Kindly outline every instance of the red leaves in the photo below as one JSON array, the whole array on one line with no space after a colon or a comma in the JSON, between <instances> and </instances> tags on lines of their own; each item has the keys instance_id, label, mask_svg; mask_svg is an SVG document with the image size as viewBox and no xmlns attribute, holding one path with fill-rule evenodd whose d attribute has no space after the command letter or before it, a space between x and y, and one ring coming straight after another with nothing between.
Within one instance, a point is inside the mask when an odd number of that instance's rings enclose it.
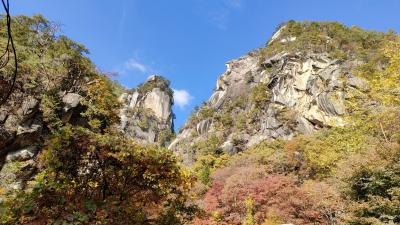
<instances>
[{"instance_id":1,"label":"red leaves","mask_svg":"<svg viewBox=\"0 0 400 225\"><path fill-rule=\"evenodd\" d=\"M215 220L222 221L231 224L240 224L246 216L246 207L244 202L247 198L251 198L254 202L254 217L259 225L267 219L272 219L279 218L282 222L298 224L319 223L323 223L321 213L318 211L315 203L300 187L296 186L290 177L278 174L268 176L263 172L262 168L253 167L231 168L229 167L217 172L217 176L222 173L225 177L220 177L212 186L206 194L204 199L205 209L211 216L205 220L197 220L196 224L203 224L202 222L209 221L213 216ZM229 174L229 170L235 171Z\"/></svg>"}]
</instances>

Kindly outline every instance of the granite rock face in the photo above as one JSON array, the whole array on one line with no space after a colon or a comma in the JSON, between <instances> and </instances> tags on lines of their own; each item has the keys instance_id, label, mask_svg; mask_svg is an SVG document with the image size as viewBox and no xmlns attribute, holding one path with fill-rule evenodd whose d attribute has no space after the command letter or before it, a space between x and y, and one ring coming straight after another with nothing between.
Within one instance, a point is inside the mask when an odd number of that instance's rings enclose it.
<instances>
[{"instance_id":1,"label":"granite rock face","mask_svg":"<svg viewBox=\"0 0 400 225\"><path fill-rule=\"evenodd\" d=\"M30 180L37 169L36 162L36 156L39 151L44 139L49 133L46 123L43 119L43 113L40 107L41 101L38 96L26 95L16 92L18 99L11 99L8 105L3 106L0 110L0 188L3 188L6 192L16 190L24 187L25 183ZM73 113L79 107L81 96L76 93L58 93L61 100L61 104L63 121L68 123ZM27 176L18 175L22 173Z\"/></svg>"},{"instance_id":2,"label":"granite rock face","mask_svg":"<svg viewBox=\"0 0 400 225\"><path fill-rule=\"evenodd\" d=\"M43 112L41 108L41 100L37 97L29 95L21 95L18 101L13 101L7 106L0 108L0 188L2 188L7 192L24 188L26 182L33 177L37 169L37 156L41 149L45 140L49 134L48 124L43 119ZM161 77L157 76L152 76L142 85L128 93L122 94L119 99L123 103L120 113L120 124L117 124L125 135L141 143L152 144L165 144L172 140L173 132L173 114L171 110L173 102L172 95L172 91L169 87L169 82ZM64 123L86 126L87 122L80 114L85 107L80 103L84 97L77 93L71 92L61 92L57 94L60 101L60 117ZM22 170L24 174L31 174L28 176L19 176Z\"/></svg>"},{"instance_id":3,"label":"granite rock face","mask_svg":"<svg viewBox=\"0 0 400 225\"><path fill-rule=\"evenodd\" d=\"M262 58L260 50L255 50L244 56L227 63L227 70L218 79L214 92L205 105L203 105L188 121L168 148L182 155L186 164L190 164L196 159L196 143L207 141L210 137L217 136L220 140L220 147L214 151L224 151L228 153L237 152L237 148L245 149L264 140L289 139L299 134L310 134L324 127L345 126L346 122L343 118L346 114L346 96L353 92L365 92L369 90L368 83L364 80L351 74L351 70L356 67L357 62L333 59L326 53L317 53L301 54L281 52L268 58ZM266 99L260 103L253 101L256 89L261 90ZM200 112L205 108L213 112L212 116L202 117ZM279 30L270 41L279 41ZM295 37L283 41L296 41ZM229 140L232 136L236 137L236 141Z\"/></svg>"},{"instance_id":4,"label":"granite rock face","mask_svg":"<svg viewBox=\"0 0 400 225\"><path fill-rule=\"evenodd\" d=\"M143 84L127 93L122 94L119 99L123 106L120 112L120 128L127 137L132 138L143 144L159 144L164 145L171 140L173 133L173 117L172 108L173 100L172 91L169 86L169 82L160 76L151 76Z\"/></svg>"}]
</instances>

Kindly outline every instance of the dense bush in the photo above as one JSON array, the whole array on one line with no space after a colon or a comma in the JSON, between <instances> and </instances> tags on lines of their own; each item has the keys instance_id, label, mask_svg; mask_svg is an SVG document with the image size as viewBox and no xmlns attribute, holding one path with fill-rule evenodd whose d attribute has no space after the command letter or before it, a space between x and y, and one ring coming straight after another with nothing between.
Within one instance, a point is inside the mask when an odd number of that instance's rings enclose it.
<instances>
[{"instance_id":1,"label":"dense bush","mask_svg":"<svg viewBox=\"0 0 400 225\"><path fill-rule=\"evenodd\" d=\"M83 56L89 52L85 47L71 40L64 36L57 35L58 26L51 23L39 14L32 17L23 16L13 17L13 36L18 56L19 71L17 79L17 85L18 89L22 89L26 94L39 95L54 88L64 91L80 91L79 87L85 82L84 77L89 77L95 73L95 68L88 58ZM0 71L0 79L9 82L13 69L13 64L10 63ZM7 29L2 29L0 33L0 46L6 46L7 40ZM0 23L5 28L6 18L3 16ZM18 95L14 93L14 98Z\"/></svg>"},{"instance_id":2,"label":"dense bush","mask_svg":"<svg viewBox=\"0 0 400 225\"><path fill-rule=\"evenodd\" d=\"M311 223L324 224L388 224L398 222L399 204L398 190L399 186L399 156L400 111L395 108L387 108L378 114L372 113L359 119L354 116L352 125L320 131L313 135L307 136L300 136L288 141L263 142L243 152L224 160L223 166L207 168L206 184L213 184L206 191L201 203L208 214L195 220L193 224L245 224L249 221L256 221L252 224L276 224L290 222L297 224L307 224ZM276 190L291 192L284 195L292 197L280 199L279 192L274 192L270 182L280 187ZM294 202L301 205L290 205ZM269 195L270 190L273 194Z\"/></svg>"},{"instance_id":3,"label":"dense bush","mask_svg":"<svg viewBox=\"0 0 400 225\"><path fill-rule=\"evenodd\" d=\"M392 37L390 36L380 49L379 53L383 59L381 61L377 60L371 60L363 65L362 65L356 70L356 74L367 79L372 87L372 97L376 98L379 101L386 105L394 105L399 106L400 102L400 91L397 85L400 78L400 55L398 50L400 49L400 36ZM382 61L386 63L380 62ZM386 65L388 66L381 66Z\"/></svg>"},{"instance_id":4,"label":"dense bush","mask_svg":"<svg viewBox=\"0 0 400 225\"><path fill-rule=\"evenodd\" d=\"M315 203L309 198L305 192L295 185L291 179L287 176L279 175L266 175L262 168L252 167L242 167L230 172L224 171L219 171L216 173L224 173L224 179L219 179L215 181L210 189L206 194L204 199L206 211L210 213L208 221L215 221L219 224L261 224L271 221L286 223L302 224L317 223L324 223L325 219Z\"/></svg>"},{"instance_id":5,"label":"dense bush","mask_svg":"<svg viewBox=\"0 0 400 225\"><path fill-rule=\"evenodd\" d=\"M258 108L264 109L266 106L268 101L270 101L271 95L270 91L267 86L267 84L261 83L257 84L252 90L251 99L252 103Z\"/></svg>"},{"instance_id":6,"label":"dense bush","mask_svg":"<svg viewBox=\"0 0 400 225\"><path fill-rule=\"evenodd\" d=\"M14 98L23 92L41 100L40 109L46 131L43 135L44 142L41 150L37 157L37 162L34 174L30 174L31 179L26 182L26 188L13 195L6 196L0 204L0 224L180 224L189 219L194 212L194 208L187 204L188 197L187 193L193 182L193 178L188 171L181 167L173 153L165 149L150 146L143 147L124 137L114 126L119 123L119 105L117 97L118 86L96 70L94 66L86 56L88 52L83 46L56 34L57 28L41 16L27 17L22 16L13 18L13 30L20 62L20 72L17 80L19 87L12 97L11 103L15 103ZM80 106L72 120L63 120L61 95L72 91L81 95ZM1 80L8 81L11 68L7 67L0 72ZM154 82L161 82L163 86L168 86L167 81L155 78ZM3 45L6 37L2 30L0 41ZM142 88L152 89L150 81L149 87ZM166 140L170 134L164 134ZM5 17L0 23L5 23Z\"/></svg>"},{"instance_id":7,"label":"dense bush","mask_svg":"<svg viewBox=\"0 0 400 225\"><path fill-rule=\"evenodd\" d=\"M330 22L287 22L281 32L280 39L296 37L293 41L272 41L261 53L260 63L264 58L283 51L304 53L315 52L326 52L334 59L355 59L365 62L352 72L367 79L372 89L367 93L349 92L347 110L352 113L345 118L346 126L321 130L311 135L300 135L289 141L276 140L263 142L233 156L223 153L220 147L229 135L250 125L256 129L257 117L263 112L271 97L267 85L258 84L248 96L231 100L225 109L216 110L205 104L194 112L188 124L193 127L202 120L211 119L216 125L220 125L217 135L210 135L205 138L200 137L190 146L194 150L193 157L196 161L192 167L193 175L180 165L173 153L163 148L140 146L125 138L113 126L118 122L118 108L117 93L122 89L99 73L85 55L89 52L83 46L57 34L57 28L41 16L21 17L12 18L15 25L13 29L20 62L20 73L17 92L12 96L14 100L22 93L34 96L41 100L40 109L46 128L45 142L38 156L37 175L26 184L27 190L6 197L0 204L0 224L242 224L344 224L363 225L400 223L400 118L398 85L400 70L400 39L393 33L386 34L367 31ZM81 103L80 120L74 123L63 120L60 93L75 92L83 96ZM155 87L168 88L168 81L157 78L138 88L143 95ZM294 111L284 108L278 115L278 119L290 127ZM0 71L0 84L2 88L8 85L12 67L8 66ZM143 112L140 125L144 129L149 129L148 119L153 115ZM233 145L244 147L246 142L239 136L233 135ZM204 212L191 219L197 211L192 205L194 201L204 208ZM171 140L171 133L161 133L159 138L163 143ZM6 45L6 34L3 30L0 34L0 46ZM239 115L237 109L247 109L247 103L257 106ZM244 76L247 82L253 82L253 75L248 73ZM196 187L192 188L197 177ZM4 26L5 18L1 22Z\"/></svg>"},{"instance_id":8,"label":"dense bush","mask_svg":"<svg viewBox=\"0 0 400 225\"><path fill-rule=\"evenodd\" d=\"M159 220L172 219L180 221L185 213L190 214L190 208L185 206L185 192L191 185L191 177L179 167L172 153L167 150L148 147L141 147L118 135L94 133L84 128L65 126L48 140L46 147L39 157L42 170L33 182L33 190L29 193L21 193L21 197L9 203L13 213L8 215L10 221L17 221L21 223L42 223L41 221L60 223L64 221L88 223L99 222L105 224L152 224Z\"/></svg>"},{"instance_id":9,"label":"dense bush","mask_svg":"<svg viewBox=\"0 0 400 225\"><path fill-rule=\"evenodd\" d=\"M269 43L266 48L262 49L262 55L260 62L265 58L281 52L320 53L324 52L329 53L332 58L342 59L355 58L362 60L363 62L367 62L376 56L378 50L384 41L393 37L393 33L390 32L387 34L371 31L367 31L355 26L351 27L347 27L337 22L303 22L289 21L278 28L282 28L278 39ZM295 36L296 40L292 41L281 42L280 40L290 38Z\"/></svg>"}]
</instances>

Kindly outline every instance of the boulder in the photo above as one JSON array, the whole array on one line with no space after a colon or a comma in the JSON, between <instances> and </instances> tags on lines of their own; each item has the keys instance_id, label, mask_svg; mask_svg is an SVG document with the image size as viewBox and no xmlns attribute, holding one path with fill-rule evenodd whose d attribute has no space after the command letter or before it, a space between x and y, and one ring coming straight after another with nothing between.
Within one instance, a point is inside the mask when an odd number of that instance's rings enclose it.
<instances>
[{"instance_id":1,"label":"boulder","mask_svg":"<svg viewBox=\"0 0 400 225\"><path fill-rule=\"evenodd\" d=\"M299 116L297 119L297 123L298 123L297 129L300 133L305 134L312 134L314 131L315 130L313 124L308 121L308 120L303 117Z\"/></svg>"},{"instance_id":2,"label":"boulder","mask_svg":"<svg viewBox=\"0 0 400 225\"><path fill-rule=\"evenodd\" d=\"M120 114L119 112L120 122L119 127L126 137L137 140L139 142L145 144L168 144L166 143L157 143L157 138L161 132L171 132L173 125L173 121L172 106L173 100L171 95L172 91L169 87L169 82L159 76L149 76L146 82L128 93L123 93L119 98L121 105Z\"/></svg>"},{"instance_id":3,"label":"boulder","mask_svg":"<svg viewBox=\"0 0 400 225\"><path fill-rule=\"evenodd\" d=\"M8 153L6 157L6 162L15 161L23 161L31 159L36 155L38 151L38 147L34 145L35 146L30 146L14 151Z\"/></svg>"},{"instance_id":4,"label":"boulder","mask_svg":"<svg viewBox=\"0 0 400 225\"><path fill-rule=\"evenodd\" d=\"M339 100L333 100L330 93L329 95L325 93L318 96L317 101L320 108L325 112L332 115L342 115L345 113L344 106Z\"/></svg>"},{"instance_id":5,"label":"boulder","mask_svg":"<svg viewBox=\"0 0 400 225\"><path fill-rule=\"evenodd\" d=\"M20 109L23 118L26 119L30 117L36 112L37 112L39 104L39 101L33 97L32 96L28 96L28 97L24 99L22 104L21 107L21 111Z\"/></svg>"},{"instance_id":6,"label":"boulder","mask_svg":"<svg viewBox=\"0 0 400 225\"><path fill-rule=\"evenodd\" d=\"M346 114L345 105L346 85L366 90L366 82L350 77L351 82L346 82L342 79L356 64L350 59L346 61L332 59L328 53L290 53L284 52L278 53L266 59L259 55L263 52L255 51L252 53L231 61L227 65L227 70L220 77L213 93L206 104L214 109L216 113L230 113L233 117L233 126L229 126L218 129L209 129L209 120L204 120L196 124L187 124L186 130L196 131L197 135L187 136L183 132L179 134L169 149L183 155L183 158L195 158L196 156L191 147L209 135L216 135L217 132L221 132L222 143L221 148L228 153L235 153L235 145L231 140L231 133L237 133L246 146L239 146L245 149L265 140L284 139L290 139L299 134L311 134L321 128L346 125L342 117ZM253 89L261 83L267 84L271 97L258 105L252 100ZM279 30L269 42L282 40L291 41L289 37L279 37ZM236 115L240 116L240 124L235 123ZM245 136L241 134L248 134L251 136Z\"/></svg>"},{"instance_id":7,"label":"boulder","mask_svg":"<svg viewBox=\"0 0 400 225\"><path fill-rule=\"evenodd\" d=\"M154 143L156 140L156 133L152 130L143 131L140 127L136 126L132 127L133 130L133 133L130 134L130 137L135 139L141 142L146 143Z\"/></svg>"},{"instance_id":8,"label":"boulder","mask_svg":"<svg viewBox=\"0 0 400 225\"><path fill-rule=\"evenodd\" d=\"M80 101L82 98L82 96L78 94L74 93L67 93L67 94L63 96L62 101L64 105L63 110L65 111L63 112L67 112L71 109L77 107L80 102Z\"/></svg>"},{"instance_id":9,"label":"boulder","mask_svg":"<svg viewBox=\"0 0 400 225\"><path fill-rule=\"evenodd\" d=\"M18 127L20 122L21 122L19 118L15 115L9 114L4 124L4 128L9 132L16 132L17 128Z\"/></svg>"},{"instance_id":10,"label":"boulder","mask_svg":"<svg viewBox=\"0 0 400 225\"><path fill-rule=\"evenodd\" d=\"M223 143L220 147L222 150L222 151L227 153L231 155L235 153L234 150L235 152L235 147L230 139L229 139Z\"/></svg>"},{"instance_id":11,"label":"boulder","mask_svg":"<svg viewBox=\"0 0 400 225\"><path fill-rule=\"evenodd\" d=\"M219 90L219 91L214 92L212 96L210 97L209 102L212 108L213 107L214 109L218 109L223 103L225 98L224 99L226 92L226 91Z\"/></svg>"},{"instance_id":12,"label":"boulder","mask_svg":"<svg viewBox=\"0 0 400 225\"><path fill-rule=\"evenodd\" d=\"M368 91L370 88L367 81L363 79L350 74L348 78L348 83L349 85L362 91Z\"/></svg>"},{"instance_id":13,"label":"boulder","mask_svg":"<svg viewBox=\"0 0 400 225\"><path fill-rule=\"evenodd\" d=\"M172 149L177 145L183 140L190 137L193 131L192 129L185 129L180 133L179 137L175 138L168 147L168 149Z\"/></svg>"},{"instance_id":14,"label":"boulder","mask_svg":"<svg viewBox=\"0 0 400 225\"><path fill-rule=\"evenodd\" d=\"M130 100L130 98L129 100L130 96L128 93L124 93L120 95L118 99L119 102L124 103L125 103L125 102Z\"/></svg>"},{"instance_id":15,"label":"boulder","mask_svg":"<svg viewBox=\"0 0 400 225\"><path fill-rule=\"evenodd\" d=\"M0 126L0 155L1 153L1 149L3 149L12 138L12 135L2 126Z\"/></svg>"},{"instance_id":16,"label":"boulder","mask_svg":"<svg viewBox=\"0 0 400 225\"><path fill-rule=\"evenodd\" d=\"M268 129L275 129L283 125L282 124L281 122L277 120L275 116L271 116L266 118L265 123L262 124L262 130L263 128Z\"/></svg>"},{"instance_id":17,"label":"boulder","mask_svg":"<svg viewBox=\"0 0 400 225\"><path fill-rule=\"evenodd\" d=\"M41 121L37 120L34 123L27 125L18 126L13 146L18 147L23 147L28 146L35 143L39 141L39 138L41 134L42 129L42 125Z\"/></svg>"}]
</instances>

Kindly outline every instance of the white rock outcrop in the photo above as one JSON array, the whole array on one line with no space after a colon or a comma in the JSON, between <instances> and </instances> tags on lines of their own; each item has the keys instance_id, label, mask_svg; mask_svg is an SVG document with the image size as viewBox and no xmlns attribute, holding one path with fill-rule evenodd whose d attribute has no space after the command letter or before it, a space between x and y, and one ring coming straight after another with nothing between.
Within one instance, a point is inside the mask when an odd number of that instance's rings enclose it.
<instances>
[{"instance_id":1,"label":"white rock outcrop","mask_svg":"<svg viewBox=\"0 0 400 225\"><path fill-rule=\"evenodd\" d=\"M346 113L345 101L346 93L356 91L367 91L369 87L366 81L361 78L353 76L349 68L355 65L352 61L346 62L330 58L327 53L317 53L302 54L282 52L260 61L260 52L256 50L244 56L226 63L227 69L218 80L214 92L208 101L205 107L210 107L217 115L226 114L232 119L232 124L236 124L239 115L246 115L245 119L247 124L239 128L224 126L221 132L221 125L214 121L216 117L203 119L194 124L186 124L182 133L178 134L176 140L168 147L172 150L184 155L185 159L189 159L186 163L190 164L191 157L185 155L195 151L190 149L196 142L205 141L211 136L215 135L222 139L221 149L230 153L234 152L238 149L247 148L264 140L285 139L290 139L297 134L310 134L324 127L344 126L346 124L343 117ZM264 85L267 89L269 100L250 124L248 116L256 106L250 101L253 89L258 85ZM235 142L227 139L234 133L240 139ZM231 105L241 99L246 99L235 106ZM279 40L279 33L270 40ZM295 37L287 41L296 41Z\"/></svg>"},{"instance_id":2,"label":"white rock outcrop","mask_svg":"<svg viewBox=\"0 0 400 225\"><path fill-rule=\"evenodd\" d=\"M144 107L153 111L157 118L161 120L165 121L169 119L171 115L171 101L170 97L167 93L160 90L160 88L154 88L151 92L146 95L144 102Z\"/></svg>"},{"instance_id":3,"label":"white rock outcrop","mask_svg":"<svg viewBox=\"0 0 400 225\"><path fill-rule=\"evenodd\" d=\"M145 83L141 85L130 93L125 93L120 96L118 100L122 103L122 107L120 111L120 129L124 132L126 136L136 140L141 143L147 144L148 143L158 143L160 134L163 133L173 134L172 94L171 96L172 91L169 87L169 82L159 76L150 76Z\"/></svg>"}]
</instances>

